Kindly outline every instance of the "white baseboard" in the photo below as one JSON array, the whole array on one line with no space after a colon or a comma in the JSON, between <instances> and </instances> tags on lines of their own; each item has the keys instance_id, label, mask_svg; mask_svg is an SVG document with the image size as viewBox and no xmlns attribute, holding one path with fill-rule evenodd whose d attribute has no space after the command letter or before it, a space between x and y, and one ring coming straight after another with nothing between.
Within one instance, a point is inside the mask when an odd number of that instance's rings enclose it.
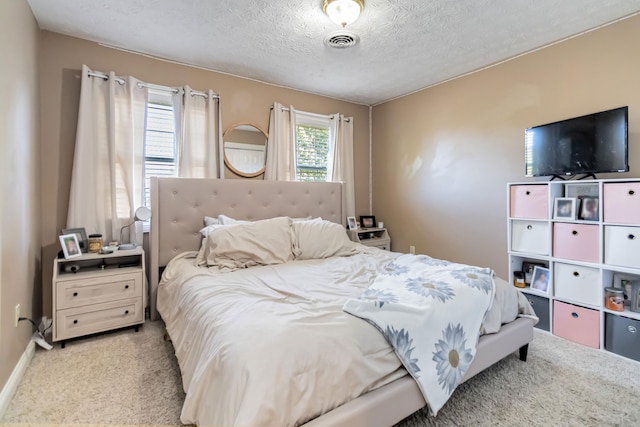
<instances>
[{"instance_id":1,"label":"white baseboard","mask_svg":"<svg viewBox=\"0 0 640 427\"><path fill-rule=\"evenodd\" d=\"M21 357L4 387L0 392L0 420L2 420L11 400L13 397L24 375L32 360L35 353L35 342L31 340Z\"/></svg>"}]
</instances>

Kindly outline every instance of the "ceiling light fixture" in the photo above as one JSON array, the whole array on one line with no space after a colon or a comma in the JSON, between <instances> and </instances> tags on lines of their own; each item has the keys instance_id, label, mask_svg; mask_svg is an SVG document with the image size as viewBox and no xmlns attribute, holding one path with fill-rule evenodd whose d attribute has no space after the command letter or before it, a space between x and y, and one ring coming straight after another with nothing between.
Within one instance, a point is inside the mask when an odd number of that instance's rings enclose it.
<instances>
[{"instance_id":1,"label":"ceiling light fixture","mask_svg":"<svg viewBox=\"0 0 640 427\"><path fill-rule=\"evenodd\" d=\"M356 21L360 13L364 7L364 0L323 0L323 10L333 22L344 27Z\"/></svg>"}]
</instances>

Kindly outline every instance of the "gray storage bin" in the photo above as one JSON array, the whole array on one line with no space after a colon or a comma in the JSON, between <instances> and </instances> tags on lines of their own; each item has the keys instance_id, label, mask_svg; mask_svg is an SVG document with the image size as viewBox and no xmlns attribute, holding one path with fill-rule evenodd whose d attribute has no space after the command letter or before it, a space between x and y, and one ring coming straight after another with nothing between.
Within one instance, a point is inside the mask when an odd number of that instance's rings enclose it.
<instances>
[{"instance_id":1,"label":"gray storage bin","mask_svg":"<svg viewBox=\"0 0 640 427\"><path fill-rule=\"evenodd\" d=\"M544 297L528 294L524 294L532 306L536 314L539 318L539 322L535 326L535 327L546 331L550 331L550 320L549 299Z\"/></svg>"},{"instance_id":2,"label":"gray storage bin","mask_svg":"<svg viewBox=\"0 0 640 427\"><path fill-rule=\"evenodd\" d=\"M621 316L609 313L605 313L605 349L625 357L640 361L640 320L636 320Z\"/></svg>"}]
</instances>

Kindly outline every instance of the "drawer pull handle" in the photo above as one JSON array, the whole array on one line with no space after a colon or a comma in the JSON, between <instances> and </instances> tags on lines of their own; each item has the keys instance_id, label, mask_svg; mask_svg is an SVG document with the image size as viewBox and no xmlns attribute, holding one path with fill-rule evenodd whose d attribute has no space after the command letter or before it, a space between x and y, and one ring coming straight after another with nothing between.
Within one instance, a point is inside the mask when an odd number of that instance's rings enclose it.
<instances>
[{"instance_id":1,"label":"drawer pull handle","mask_svg":"<svg viewBox=\"0 0 640 427\"><path fill-rule=\"evenodd\" d=\"M528 225L527 228L528 230L532 230L533 226L532 228L532 225Z\"/></svg>"},{"instance_id":2,"label":"drawer pull handle","mask_svg":"<svg viewBox=\"0 0 640 427\"><path fill-rule=\"evenodd\" d=\"M129 285L125 285L125 289L129 289Z\"/></svg>"},{"instance_id":3,"label":"drawer pull handle","mask_svg":"<svg viewBox=\"0 0 640 427\"><path fill-rule=\"evenodd\" d=\"M629 234L628 237L629 240L635 240L635 235L631 234Z\"/></svg>"},{"instance_id":4,"label":"drawer pull handle","mask_svg":"<svg viewBox=\"0 0 640 427\"><path fill-rule=\"evenodd\" d=\"M631 325L628 326L628 331L631 333L636 333L637 330L636 327L635 327Z\"/></svg>"},{"instance_id":5,"label":"drawer pull handle","mask_svg":"<svg viewBox=\"0 0 640 427\"><path fill-rule=\"evenodd\" d=\"M635 191L633 190L629 190L628 193L631 197L632 196L635 194Z\"/></svg>"},{"instance_id":6,"label":"drawer pull handle","mask_svg":"<svg viewBox=\"0 0 640 427\"><path fill-rule=\"evenodd\" d=\"M77 294L79 293L75 292L73 293L73 297L75 297L79 295Z\"/></svg>"},{"instance_id":7,"label":"drawer pull handle","mask_svg":"<svg viewBox=\"0 0 640 427\"><path fill-rule=\"evenodd\" d=\"M574 277L579 277L580 275L580 273L576 271L573 272Z\"/></svg>"},{"instance_id":8,"label":"drawer pull handle","mask_svg":"<svg viewBox=\"0 0 640 427\"><path fill-rule=\"evenodd\" d=\"M527 196L531 194L529 190L528 189L525 193Z\"/></svg>"},{"instance_id":9,"label":"drawer pull handle","mask_svg":"<svg viewBox=\"0 0 640 427\"><path fill-rule=\"evenodd\" d=\"M73 324L77 324L78 322L77 318L76 320L73 321Z\"/></svg>"},{"instance_id":10,"label":"drawer pull handle","mask_svg":"<svg viewBox=\"0 0 640 427\"><path fill-rule=\"evenodd\" d=\"M574 230L572 231L572 235L574 235L574 236L578 235L578 231Z\"/></svg>"},{"instance_id":11,"label":"drawer pull handle","mask_svg":"<svg viewBox=\"0 0 640 427\"><path fill-rule=\"evenodd\" d=\"M573 318L578 318L579 316L576 312L572 312L571 314Z\"/></svg>"},{"instance_id":12,"label":"drawer pull handle","mask_svg":"<svg viewBox=\"0 0 640 427\"><path fill-rule=\"evenodd\" d=\"M125 313L125 315L128 315L129 314L129 310L126 310Z\"/></svg>"}]
</instances>

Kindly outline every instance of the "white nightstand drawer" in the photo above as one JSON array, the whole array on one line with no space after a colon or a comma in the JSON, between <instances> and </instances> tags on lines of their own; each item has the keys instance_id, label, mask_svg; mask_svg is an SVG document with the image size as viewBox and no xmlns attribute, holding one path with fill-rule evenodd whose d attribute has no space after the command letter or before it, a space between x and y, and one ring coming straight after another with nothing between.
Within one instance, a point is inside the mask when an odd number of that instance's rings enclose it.
<instances>
[{"instance_id":1,"label":"white nightstand drawer","mask_svg":"<svg viewBox=\"0 0 640 427\"><path fill-rule=\"evenodd\" d=\"M554 263L554 277L553 284L555 297L569 300L575 302L599 306L601 305L601 283L599 270L595 268L559 263Z\"/></svg>"},{"instance_id":2,"label":"white nightstand drawer","mask_svg":"<svg viewBox=\"0 0 640 427\"><path fill-rule=\"evenodd\" d=\"M62 340L140 323L144 322L144 314L141 298L118 301L57 311L56 316L55 329L56 340Z\"/></svg>"},{"instance_id":3,"label":"white nightstand drawer","mask_svg":"<svg viewBox=\"0 0 640 427\"><path fill-rule=\"evenodd\" d=\"M62 282L58 283L57 290L57 309L63 309L82 306L90 304L101 303L137 297L141 295L142 279L142 272L137 272L118 275L114 275L90 279Z\"/></svg>"}]
</instances>

